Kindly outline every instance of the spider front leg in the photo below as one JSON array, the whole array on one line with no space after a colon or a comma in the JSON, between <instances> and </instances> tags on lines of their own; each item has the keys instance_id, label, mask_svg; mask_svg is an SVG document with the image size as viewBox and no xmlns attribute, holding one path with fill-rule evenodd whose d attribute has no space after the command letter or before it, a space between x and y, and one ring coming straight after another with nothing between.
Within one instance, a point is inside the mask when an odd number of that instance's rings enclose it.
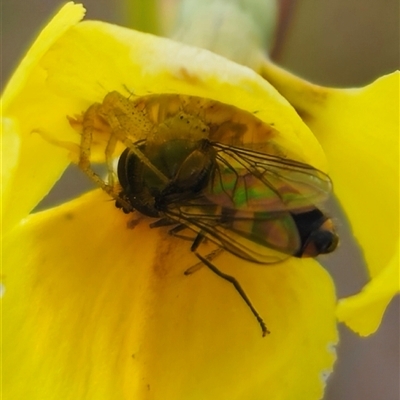
<instances>
[{"instance_id":1,"label":"spider front leg","mask_svg":"<svg viewBox=\"0 0 400 400\"><path fill-rule=\"evenodd\" d=\"M83 116L79 158L78 162L78 166L91 180L119 203L126 210L133 210L131 205L119 195L119 191L114 182L114 173L112 163L112 156L114 152L117 140L111 129L109 139L105 151L105 160L107 165L109 182L107 183L92 169L91 162L91 148L93 141L93 135L95 119L99 117L99 109L101 108L101 104L96 103L90 106Z\"/></svg>"},{"instance_id":2,"label":"spider front leg","mask_svg":"<svg viewBox=\"0 0 400 400\"><path fill-rule=\"evenodd\" d=\"M156 168L144 154L140 151L138 147L128 136L128 135L121 126L117 116L113 113L105 115L103 111L103 117L107 122L110 126L114 137L115 143L114 148L118 141L122 143L134 153L141 161L148 168L158 177L159 177L162 182L167 183L170 181L160 170Z\"/></svg>"},{"instance_id":3,"label":"spider front leg","mask_svg":"<svg viewBox=\"0 0 400 400\"><path fill-rule=\"evenodd\" d=\"M115 187L116 179L116 177L113 166L113 157L118 140L114 134L111 134L106 147L105 152L105 158L108 174L108 178L107 182L109 186Z\"/></svg>"}]
</instances>

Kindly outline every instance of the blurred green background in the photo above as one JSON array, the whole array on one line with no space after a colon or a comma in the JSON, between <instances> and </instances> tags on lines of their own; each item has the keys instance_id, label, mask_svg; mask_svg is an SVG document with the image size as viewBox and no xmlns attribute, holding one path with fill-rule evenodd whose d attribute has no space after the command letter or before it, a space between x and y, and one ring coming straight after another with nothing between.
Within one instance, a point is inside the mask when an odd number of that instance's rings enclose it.
<instances>
[{"instance_id":1,"label":"blurred green background","mask_svg":"<svg viewBox=\"0 0 400 400\"><path fill-rule=\"evenodd\" d=\"M272 54L276 62L301 76L319 84L344 87L365 85L380 76L399 68L399 27L400 5L398 0L281 0L280 4L284 7L284 18L276 46ZM340 325L341 340L338 350L338 362L334 373L329 379L325 400L399 400L399 297L390 304L378 333L364 340ZM58 0L2 0L2 23L1 38L2 54L1 83L5 84L32 41L48 20L65 2ZM346 221L338 205L332 204L332 214L338 222L341 245L334 255L324 262L336 281L339 297L355 293L366 281L367 277L363 269L360 251L352 241ZM127 16L127 2L120 0L85 0L84 4L87 10L86 19L97 19L122 25L130 25L130 20ZM66 198L71 198L89 187L86 177L72 167L46 200L41 204L41 208L57 203ZM159 0L164 33L172 26L175 13L176 0ZM388 187L388 192L379 194L377 200L384 204L384 198L392 193ZM135 20L143 20L143 16L138 12ZM134 0L129 5L130 11L134 10ZM379 215L367 215L366 218L379 218Z\"/></svg>"}]
</instances>

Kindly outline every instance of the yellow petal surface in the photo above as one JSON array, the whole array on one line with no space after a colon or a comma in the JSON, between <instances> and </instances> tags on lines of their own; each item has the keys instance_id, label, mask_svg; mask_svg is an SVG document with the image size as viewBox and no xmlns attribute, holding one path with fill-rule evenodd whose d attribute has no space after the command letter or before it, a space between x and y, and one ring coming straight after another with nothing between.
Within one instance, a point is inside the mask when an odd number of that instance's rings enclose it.
<instances>
[{"instance_id":1,"label":"yellow petal surface","mask_svg":"<svg viewBox=\"0 0 400 400\"><path fill-rule=\"evenodd\" d=\"M0 143L1 147L1 188L2 202L7 201L4 196L11 194L11 190L7 188L11 185L13 174L18 166L20 146L20 138L18 134L18 128L14 125L14 121L6 118L1 118L1 130L2 134ZM7 152L7 157L5 156Z\"/></svg>"},{"instance_id":2,"label":"yellow petal surface","mask_svg":"<svg viewBox=\"0 0 400 400\"><path fill-rule=\"evenodd\" d=\"M334 184L334 190L349 218L354 235L362 247L371 278L378 276L388 276L387 267L396 283L399 274L398 263L393 267L393 260L398 258L399 221L399 71L380 78L368 86L358 89L334 89L318 87L293 76L271 65L266 65L263 74L272 83L277 86L280 91L295 107L321 143L327 156L329 164L329 172ZM371 334L376 328L376 320L382 317L382 307L377 304L375 308L370 306ZM377 297L372 296L373 291L366 287L359 304L372 304ZM398 289L394 292L389 278L376 283L383 291L382 282L388 283L385 297L390 298ZM347 304L351 307L351 301L342 303L340 310L341 319L347 322L345 318ZM353 322L352 328L367 335L367 330ZM366 302L370 293L372 298Z\"/></svg>"},{"instance_id":3,"label":"yellow petal surface","mask_svg":"<svg viewBox=\"0 0 400 400\"><path fill-rule=\"evenodd\" d=\"M128 217L119 211L104 193L96 191L74 201L30 217L7 237L4 244L4 281L6 289L3 300L4 320L4 394L6 398L25 399L183 399L284 399L309 400L321 398L325 379L332 367L335 357L332 345L338 341L334 316L335 302L334 289L329 275L313 260L292 259L275 266L262 266L242 261L232 255L223 253L213 262L222 270L236 277L265 320L271 333L263 338L257 321L231 285L204 267L187 277L182 272L198 262L189 249L190 242L169 236L166 228L150 229L148 219L142 219L132 230L126 227Z\"/></svg>"},{"instance_id":4,"label":"yellow petal surface","mask_svg":"<svg viewBox=\"0 0 400 400\"><path fill-rule=\"evenodd\" d=\"M234 105L251 112L257 112L258 117L272 125L281 133L280 138L284 146L322 170L326 168L325 158L317 141L292 108L272 87L251 70L204 50L182 45L176 42L104 23L91 21L77 23L83 14L83 7L68 3L43 31L7 86L3 100L3 112L5 117L11 121L21 139L19 162L9 187L13 195L13 203L3 203L6 217L4 228L11 226L25 216L49 190L69 162L68 151L48 144L44 137L56 139L60 141L79 142L79 136L69 124L67 116L79 115L95 102L101 102L108 92L116 90L127 96L169 92L201 96ZM25 182L32 182L32 188L26 191Z\"/></svg>"},{"instance_id":5,"label":"yellow petal surface","mask_svg":"<svg viewBox=\"0 0 400 400\"><path fill-rule=\"evenodd\" d=\"M70 27L79 22L84 14L83 6L67 3L58 14L41 33L24 58L10 80L2 96L2 114L4 118L2 122L2 162L8 165L15 164L12 169L2 170L2 182L7 181L7 186L3 188L2 207L3 211L2 220L2 232L4 233L22 218L27 215L52 187L70 161L66 152L44 143L43 139L31 131L41 126L45 126L48 130L58 132L69 128L65 119L54 113L53 104L63 104L63 100L49 90L45 83L47 78L46 73L38 66L38 62L49 49ZM19 142L18 150L11 144ZM42 101L36 103L38 97ZM15 139L10 142L11 136Z\"/></svg>"}]
</instances>

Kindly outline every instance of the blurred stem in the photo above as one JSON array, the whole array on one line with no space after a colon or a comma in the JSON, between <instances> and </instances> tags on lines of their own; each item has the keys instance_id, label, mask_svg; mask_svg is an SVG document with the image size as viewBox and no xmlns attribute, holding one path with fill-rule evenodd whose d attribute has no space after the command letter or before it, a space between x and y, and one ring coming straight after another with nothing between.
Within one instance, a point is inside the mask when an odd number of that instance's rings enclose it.
<instances>
[{"instance_id":1,"label":"blurred stem","mask_svg":"<svg viewBox=\"0 0 400 400\"><path fill-rule=\"evenodd\" d=\"M290 28L293 20L294 15L299 5L298 0L279 0L279 12L277 28L275 36L275 41L270 56L274 60L278 60L281 55L283 47L284 47L288 34Z\"/></svg>"},{"instance_id":2,"label":"blurred stem","mask_svg":"<svg viewBox=\"0 0 400 400\"><path fill-rule=\"evenodd\" d=\"M134 29L144 32L155 34L160 34L159 18L158 11L159 4L158 0L125 0L123 8L124 8L124 12L125 20L128 26Z\"/></svg>"},{"instance_id":3,"label":"blurred stem","mask_svg":"<svg viewBox=\"0 0 400 400\"><path fill-rule=\"evenodd\" d=\"M247 66L258 71L273 41L278 17L278 0L181 0L175 28L171 35L173 39L195 46L207 49L243 65Z\"/></svg>"}]
</instances>

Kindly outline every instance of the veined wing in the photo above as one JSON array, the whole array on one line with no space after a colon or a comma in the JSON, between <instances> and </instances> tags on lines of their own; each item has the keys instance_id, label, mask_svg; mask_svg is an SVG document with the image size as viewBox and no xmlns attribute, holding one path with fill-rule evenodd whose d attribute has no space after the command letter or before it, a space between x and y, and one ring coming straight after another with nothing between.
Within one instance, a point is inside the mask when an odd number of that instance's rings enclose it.
<instances>
[{"instance_id":1,"label":"veined wing","mask_svg":"<svg viewBox=\"0 0 400 400\"><path fill-rule=\"evenodd\" d=\"M332 189L331 180L326 174L304 163L254 151L226 145L219 143L211 143L217 154L217 164L205 195L211 202L232 210L244 210L256 212L269 212L307 209L324 200L328 197Z\"/></svg>"},{"instance_id":2,"label":"veined wing","mask_svg":"<svg viewBox=\"0 0 400 400\"><path fill-rule=\"evenodd\" d=\"M171 206L166 213L168 217L185 225L196 232L200 232L214 242L237 256L250 261L266 264L279 262L297 253L301 246L301 242L296 224L289 212L258 212L238 211L227 209L211 203L203 196L183 204Z\"/></svg>"}]
</instances>

